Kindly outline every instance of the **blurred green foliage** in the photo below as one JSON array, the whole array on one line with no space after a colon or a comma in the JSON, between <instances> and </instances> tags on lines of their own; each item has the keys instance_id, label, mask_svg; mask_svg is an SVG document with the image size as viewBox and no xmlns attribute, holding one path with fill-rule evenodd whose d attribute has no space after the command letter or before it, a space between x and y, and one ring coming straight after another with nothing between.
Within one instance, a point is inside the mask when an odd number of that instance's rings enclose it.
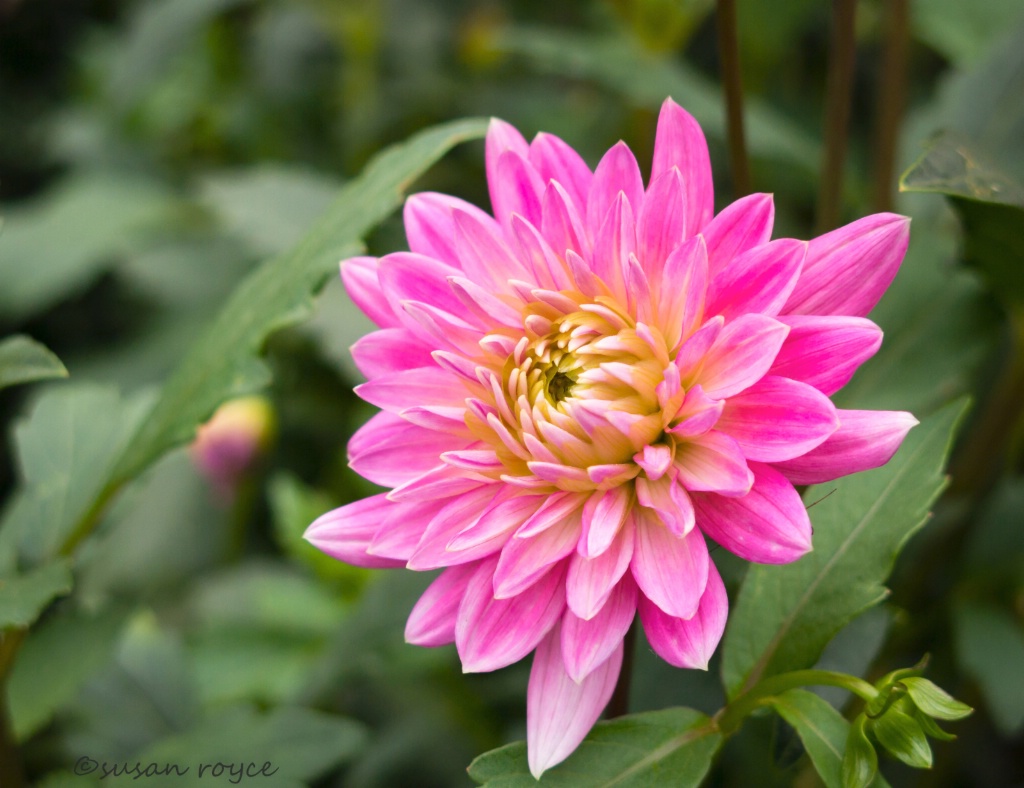
<instances>
[{"instance_id":1,"label":"blurred green foliage","mask_svg":"<svg viewBox=\"0 0 1024 788\"><path fill-rule=\"evenodd\" d=\"M403 644L404 618L430 577L353 569L327 559L300 540L305 525L322 511L376 491L345 467L346 439L373 411L350 393L359 379L346 350L369 326L331 272L365 237L372 253L402 248L401 222L390 215L413 178L456 141L480 134L473 120L433 131L362 173L374 153L431 125L469 116L502 116L529 135L543 129L563 136L592 163L620 137L649 162L658 105L670 94L698 118L710 139L719 208L731 201L712 1L602 0L565 4L520 0L17 0L0 4L0 335L26 334L44 344L0 343L0 382L21 383L69 371L72 379L0 391L0 422L9 438L0 457L0 626L33 626L18 652L6 694L13 728L33 784L87 786L91 778L71 773L79 758L197 763L214 751L282 768L262 784L370 787L470 785L466 768L480 753L524 737L526 665L483 676L461 676L454 649L416 649ZM908 409L945 427L926 436L936 466L957 399L971 394L976 402L953 458L953 485L896 563L886 606L831 634L868 603L853 592L828 627L828 600L814 602L819 640L801 658L873 678L931 652L936 683L979 708L925 774L882 760L893 786L1024 785L1024 436L1019 293L1024 292L1019 185L1024 171L1024 12L1016 0L919 0L912 5L908 100L897 162L905 189L949 194L959 216L935 194L903 193L896 209L913 217L912 246L900 275L872 316L887 331L884 347L836 398L842 407ZM755 188L776 194L776 236L809 237L819 165L830 6L808 0L739 0L738 11ZM754 718L712 764L718 736L696 737L663 753L714 786L814 785L815 773L838 775L845 694L794 692L774 704L784 721ZM598 727L589 769L606 776L634 762L601 741L648 725L644 746L702 725L723 701L718 657L707 674L670 669L638 644L631 710L651 714ZM261 385L279 415L278 439L228 501L211 490L179 448L222 400ZM876 113L886 0L862 0L844 217L869 213ZM481 145L458 147L415 183L487 205ZM919 465L920 490L879 492L889 542L908 536L940 483L938 467ZM520 744L477 759L471 777L504 785L529 784ZM944 128L983 165L987 191L966 186L947 145L922 146ZM738 593L745 569L716 551L738 617L754 616ZM798 579L755 568L747 588L768 577L784 598ZM816 525L841 520L839 496L814 513ZM885 573L861 578L878 602ZM733 650L729 684L746 673ZM888 562L896 547L872 543ZM838 485L810 493L809 504Z\"/></svg>"}]
</instances>

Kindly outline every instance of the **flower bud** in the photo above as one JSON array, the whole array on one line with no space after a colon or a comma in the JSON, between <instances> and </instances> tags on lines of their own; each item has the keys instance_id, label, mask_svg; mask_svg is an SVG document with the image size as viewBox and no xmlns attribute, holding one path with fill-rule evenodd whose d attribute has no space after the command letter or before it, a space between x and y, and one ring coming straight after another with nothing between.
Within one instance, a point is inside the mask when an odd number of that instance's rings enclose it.
<instances>
[{"instance_id":1,"label":"flower bud","mask_svg":"<svg viewBox=\"0 0 1024 788\"><path fill-rule=\"evenodd\" d=\"M199 427L196 437L190 448L192 460L200 471L211 483L220 494L229 498L246 472L250 470L272 441L275 427L274 413L269 402L263 397L254 396L232 400L222 405L206 423Z\"/></svg>"}]
</instances>

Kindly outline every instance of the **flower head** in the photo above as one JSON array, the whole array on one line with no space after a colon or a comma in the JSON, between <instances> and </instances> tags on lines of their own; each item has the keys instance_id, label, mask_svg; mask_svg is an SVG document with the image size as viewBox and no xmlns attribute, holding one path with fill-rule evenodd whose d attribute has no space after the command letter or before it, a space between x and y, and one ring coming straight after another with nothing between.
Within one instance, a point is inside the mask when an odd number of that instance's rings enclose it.
<instances>
[{"instance_id":1,"label":"flower head","mask_svg":"<svg viewBox=\"0 0 1024 788\"><path fill-rule=\"evenodd\" d=\"M381 327L351 349L367 380L356 392L382 410L352 437L348 454L356 472L393 490L327 513L310 527L306 538L331 555L357 565L443 571L414 607L405 633L409 642L432 647L454 641L466 672L491 671L535 652L527 703L529 760L534 775L568 757L600 715L618 679L625 634L637 612L652 648L672 665L704 669L724 630L728 601L704 536L751 562L786 563L811 550L811 525L795 486L819 482L886 463L916 420L906 413L837 410L829 398L880 345L882 332L865 317L894 277L908 244L908 219L888 213L871 216L811 241L772 240L772 196L752 194L715 215L707 144L695 119L669 99L660 113L650 181L646 188L634 155L620 141L592 171L567 144L544 133L528 144L509 124L493 120L485 144L493 216L455 197L429 193L410 196L403 215L411 252L346 260L341 273L352 299Z\"/></svg>"}]
</instances>

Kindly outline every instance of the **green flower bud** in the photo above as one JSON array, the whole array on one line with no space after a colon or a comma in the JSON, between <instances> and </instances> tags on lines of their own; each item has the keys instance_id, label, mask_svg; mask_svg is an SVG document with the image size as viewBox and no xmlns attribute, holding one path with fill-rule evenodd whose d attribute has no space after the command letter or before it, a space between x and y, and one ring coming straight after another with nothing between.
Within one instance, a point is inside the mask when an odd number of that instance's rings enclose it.
<instances>
[{"instance_id":1,"label":"green flower bud","mask_svg":"<svg viewBox=\"0 0 1024 788\"><path fill-rule=\"evenodd\" d=\"M932 764L932 753L924 731L916 719L894 704L879 717L870 722L870 730L878 742L894 756L908 765L917 768L930 768Z\"/></svg>"},{"instance_id":2,"label":"green flower bud","mask_svg":"<svg viewBox=\"0 0 1024 788\"><path fill-rule=\"evenodd\" d=\"M956 720L964 718L972 713L973 709L967 705L958 701L932 682L920 677L908 677L901 680L901 684L905 686L911 699L920 711L932 718L947 720Z\"/></svg>"},{"instance_id":3,"label":"green flower bud","mask_svg":"<svg viewBox=\"0 0 1024 788\"><path fill-rule=\"evenodd\" d=\"M865 728L867 721L862 714L852 723L846 742L846 748L842 763L841 776L843 788L867 788L875 778L878 768L878 759L874 747L868 738Z\"/></svg>"}]
</instances>

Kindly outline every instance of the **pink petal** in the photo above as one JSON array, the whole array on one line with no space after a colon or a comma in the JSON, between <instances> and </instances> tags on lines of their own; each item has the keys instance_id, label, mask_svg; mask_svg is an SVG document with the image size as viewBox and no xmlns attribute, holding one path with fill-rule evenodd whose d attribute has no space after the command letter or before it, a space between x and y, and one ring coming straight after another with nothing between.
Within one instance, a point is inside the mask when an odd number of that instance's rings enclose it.
<instances>
[{"instance_id":1,"label":"pink petal","mask_svg":"<svg viewBox=\"0 0 1024 788\"><path fill-rule=\"evenodd\" d=\"M565 609L564 567L548 572L537 582L520 594L509 599L495 599L493 595L493 579L498 560L495 556L482 562L468 584L458 612L456 627L456 645L465 673L488 672L510 665L527 655L557 623Z\"/></svg>"},{"instance_id":2,"label":"pink petal","mask_svg":"<svg viewBox=\"0 0 1024 788\"><path fill-rule=\"evenodd\" d=\"M636 614L638 593L635 582L627 574L616 587L599 613L589 620L581 619L567 609L562 618L561 644L562 653L567 674L577 683L581 682L608 659L616 649L621 647L625 636Z\"/></svg>"},{"instance_id":3,"label":"pink petal","mask_svg":"<svg viewBox=\"0 0 1024 788\"><path fill-rule=\"evenodd\" d=\"M788 460L804 454L822 443L839 428L839 422L834 405L823 393L806 384L775 376L766 376L756 384L728 400L715 428L735 439L748 459L769 462Z\"/></svg>"},{"instance_id":4,"label":"pink petal","mask_svg":"<svg viewBox=\"0 0 1024 788\"><path fill-rule=\"evenodd\" d=\"M413 194L406 200L403 217L409 247L412 252L428 256L457 267L459 266L455 245L455 227L452 212L458 210L475 216L479 222L497 227L495 220L479 208L459 198L434 192Z\"/></svg>"},{"instance_id":5,"label":"pink petal","mask_svg":"<svg viewBox=\"0 0 1024 788\"><path fill-rule=\"evenodd\" d=\"M728 599L725 587L715 565L710 563L707 585L700 601L697 612L690 620L667 615L655 604L641 595L639 602L639 614L649 643L654 651L667 662L675 667L707 670L709 661L724 633L728 611Z\"/></svg>"},{"instance_id":6,"label":"pink petal","mask_svg":"<svg viewBox=\"0 0 1024 788\"><path fill-rule=\"evenodd\" d=\"M463 274L459 269L429 257L413 253L399 252L382 257L379 262L378 274L382 290L394 312L401 317L405 315L401 302L412 301L426 303L472 323L475 319L453 292L447 278ZM417 330L417 325L407 318L406 325Z\"/></svg>"},{"instance_id":7,"label":"pink petal","mask_svg":"<svg viewBox=\"0 0 1024 788\"><path fill-rule=\"evenodd\" d=\"M499 599L512 597L520 593L542 577L551 567L573 551L579 538L580 520L578 515L561 521L533 536L521 537L517 535L509 539L502 550L494 577L494 596Z\"/></svg>"},{"instance_id":8,"label":"pink petal","mask_svg":"<svg viewBox=\"0 0 1024 788\"><path fill-rule=\"evenodd\" d=\"M747 494L754 480L741 448L734 439L716 430L711 430L678 444L676 450L675 465L678 481L689 491L713 492L728 496L742 496Z\"/></svg>"},{"instance_id":9,"label":"pink petal","mask_svg":"<svg viewBox=\"0 0 1024 788\"><path fill-rule=\"evenodd\" d=\"M499 164L502 155L507 151L511 151L523 157L529 156L529 146L519 131L510 124L497 118L492 118L490 122L485 140L485 152L486 172L493 211L498 216L497 208L501 201L499 193L503 184L500 177Z\"/></svg>"},{"instance_id":10,"label":"pink petal","mask_svg":"<svg viewBox=\"0 0 1024 788\"><path fill-rule=\"evenodd\" d=\"M415 368L436 366L431 354L431 349L406 328L387 328L372 332L360 338L350 349L357 368L369 379L387 374Z\"/></svg>"},{"instance_id":11,"label":"pink petal","mask_svg":"<svg viewBox=\"0 0 1024 788\"><path fill-rule=\"evenodd\" d=\"M710 559L703 535L696 527L683 537L676 537L653 515L641 508L635 511L636 529L635 546L630 566L633 576L643 593L665 612L676 617L691 618L695 613L707 582Z\"/></svg>"},{"instance_id":12,"label":"pink petal","mask_svg":"<svg viewBox=\"0 0 1024 788\"><path fill-rule=\"evenodd\" d=\"M565 189L577 211L581 213L586 210L586 202L593 176L589 168L577 152L557 136L544 132L537 134L530 146L529 159L539 173L544 184L554 180Z\"/></svg>"},{"instance_id":13,"label":"pink petal","mask_svg":"<svg viewBox=\"0 0 1024 788\"><path fill-rule=\"evenodd\" d=\"M609 549L596 558L588 559L577 553L571 555L566 585L568 606L579 618L592 619L602 608L614 588L626 572L633 554L635 525L632 515L627 518L625 523Z\"/></svg>"},{"instance_id":14,"label":"pink petal","mask_svg":"<svg viewBox=\"0 0 1024 788\"><path fill-rule=\"evenodd\" d=\"M806 242L789 239L779 239L754 248L736 257L712 280L708 290L706 315L720 314L729 319L751 312L773 315L778 314L796 286L808 247Z\"/></svg>"},{"instance_id":15,"label":"pink petal","mask_svg":"<svg viewBox=\"0 0 1024 788\"><path fill-rule=\"evenodd\" d=\"M737 255L768 242L771 236L774 217L774 208L772 194L751 194L733 202L712 219L702 232L708 247L709 268L712 276L718 275Z\"/></svg>"},{"instance_id":16,"label":"pink petal","mask_svg":"<svg viewBox=\"0 0 1024 788\"><path fill-rule=\"evenodd\" d=\"M765 315L753 313L740 316L728 322L706 354L697 378L707 396L716 399L725 399L737 394L758 381L768 372L789 332L789 327L781 322Z\"/></svg>"},{"instance_id":17,"label":"pink petal","mask_svg":"<svg viewBox=\"0 0 1024 788\"><path fill-rule=\"evenodd\" d=\"M430 647L446 645L455 641L455 629L458 610L468 584L478 568L477 562L446 569L436 578L421 596L411 612L405 628L405 641L411 644Z\"/></svg>"},{"instance_id":18,"label":"pink petal","mask_svg":"<svg viewBox=\"0 0 1024 788\"><path fill-rule=\"evenodd\" d=\"M505 227L509 227L512 213L519 214L535 225L539 224L541 219L541 198L544 193L545 183L529 162L516 152L510 150L503 153L498 159L497 172L498 177L497 184L491 184L492 201L495 215Z\"/></svg>"},{"instance_id":19,"label":"pink petal","mask_svg":"<svg viewBox=\"0 0 1024 788\"><path fill-rule=\"evenodd\" d=\"M790 327L790 332L771 368L771 373L803 382L813 386L827 395L831 395L847 383L859 366L876 353L882 342L882 332L872 321L858 317L793 315L779 318Z\"/></svg>"},{"instance_id":20,"label":"pink petal","mask_svg":"<svg viewBox=\"0 0 1024 788\"><path fill-rule=\"evenodd\" d=\"M366 550L383 521L399 504L391 503L383 493L335 509L321 516L311 524L304 534L304 538L319 550L345 563L371 568L384 568L402 566L401 561L367 555Z\"/></svg>"},{"instance_id":21,"label":"pink petal","mask_svg":"<svg viewBox=\"0 0 1024 788\"><path fill-rule=\"evenodd\" d=\"M673 297L661 298L658 307L659 325L664 327L666 343L673 348L680 340L690 337L704 319L708 281L708 268L707 251L703 238L699 235L680 245L669 255L662 272L661 280L654 279L656 292L679 294Z\"/></svg>"},{"instance_id":22,"label":"pink petal","mask_svg":"<svg viewBox=\"0 0 1024 788\"><path fill-rule=\"evenodd\" d=\"M601 226L621 191L632 208L641 206L644 191L642 177L635 158L626 144L620 141L607 152L598 164L588 196L586 213L587 225L593 229Z\"/></svg>"},{"instance_id":23,"label":"pink petal","mask_svg":"<svg viewBox=\"0 0 1024 788\"><path fill-rule=\"evenodd\" d=\"M534 777L539 780L544 771L561 762L572 753L594 725L613 694L621 668L623 649L619 646L604 663L580 683L574 682L566 672L561 651L561 633L556 626L537 648L530 676L527 701L527 736L529 768Z\"/></svg>"},{"instance_id":24,"label":"pink petal","mask_svg":"<svg viewBox=\"0 0 1024 788\"><path fill-rule=\"evenodd\" d=\"M481 481L466 476L458 469L443 465L431 469L395 488L387 496L392 501L427 501L455 496L485 486Z\"/></svg>"},{"instance_id":25,"label":"pink petal","mask_svg":"<svg viewBox=\"0 0 1024 788\"><path fill-rule=\"evenodd\" d=\"M615 294L622 298L626 295L624 284L629 257L636 252L636 235L633 211L624 193L620 192L612 203L594 240L592 268L595 275Z\"/></svg>"},{"instance_id":26,"label":"pink petal","mask_svg":"<svg viewBox=\"0 0 1024 788\"><path fill-rule=\"evenodd\" d=\"M716 316L708 320L683 343L677 354L674 362L679 370L682 381L688 383L699 373L708 352L720 334L725 324L724 317Z\"/></svg>"},{"instance_id":27,"label":"pink petal","mask_svg":"<svg viewBox=\"0 0 1024 788\"><path fill-rule=\"evenodd\" d=\"M585 258L589 258L591 254L591 242L585 226L578 209L560 183L551 181L548 185L543 198L543 215L540 225L544 237L550 245L552 250L563 257L566 250L570 249Z\"/></svg>"},{"instance_id":28,"label":"pink petal","mask_svg":"<svg viewBox=\"0 0 1024 788\"><path fill-rule=\"evenodd\" d=\"M466 439L453 435L435 432L411 423L390 413L377 413L356 431L348 445L349 465L358 473L368 479L384 486L397 486L439 465L441 452L455 450L465 447Z\"/></svg>"},{"instance_id":29,"label":"pink petal","mask_svg":"<svg viewBox=\"0 0 1024 788\"><path fill-rule=\"evenodd\" d=\"M795 561L811 549L812 528L802 501L790 482L772 467L759 463L750 463L756 481L747 496L731 498L707 493L693 494L699 528L724 548L749 561L771 564L781 564Z\"/></svg>"},{"instance_id":30,"label":"pink petal","mask_svg":"<svg viewBox=\"0 0 1024 788\"><path fill-rule=\"evenodd\" d=\"M481 325L496 328L500 325L518 330L522 329L523 324L521 311L469 280L462 277L450 277L448 283L451 290L461 303Z\"/></svg>"},{"instance_id":31,"label":"pink petal","mask_svg":"<svg viewBox=\"0 0 1024 788\"><path fill-rule=\"evenodd\" d=\"M656 481L664 475L672 465L673 459L673 451L668 445L662 444L644 446L643 450L634 455L633 459L644 471L649 479Z\"/></svg>"},{"instance_id":32,"label":"pink petal","mask_svg":"<svg viewBox=\"0 0 1024 788\"><path fill-rule=\"evenodd\" d=\"M837 410L841 427L823 443L803 456L774 465L793 484L815 484L832 480L845 475L875 468L887 463L897 451L908 431L919 422L911 414L904 412Z\"/></svg>"},{"instance_id":33,"label":"pink petal","mask_svg":"<svg viewBox=\"0 0 1024 788\"><path fill-rule=\"evenodd\" d=\"M686 237L699 233L712 218L713 210L713 184L709 154L706 141L700 126L692 116L669 98L662 104L657 127L651 176L652 182L664 173L677 166L682 176L685 193L684 203L686 211L685 233Z\"/></svg>"},{"instance_id":34,"label":"pink petal","mask_svg":"<svg viewBox=\"0 0 1024 788\"><path fill-rule=\"evenodd\" d=\"M382 328L399 326L400 321L390 307L382 292L377 271L377 258L369 257L355 257L341 262L341 277L351 300L375 323Z\"/></svg>"},{"instance_id":35,"label":"pink petal","mask_svg":"<svg viewBox=\"0 0 1024 788\"><path fill-rule=\"evenodd\" d=\"M800 279L785 305L784 312L788 314L811 314L864 316L874 307L895 276L909 243L909 218L894 214L880 213L859 220L812 240Z\"/></svg>"},{"instance_id":36,"label":"pink petal","mask_svg":"<svg viewBox=\"0 0 1024 788\"><path fill-rule=\"evenodd\" d=\"M453 214L456 230L455 239L458 258L467 278L495 292L506 292L508 279L523 279L528 273L506 244L498 227L481 221L472 214L457 210Z\"/></svg>"},{"instance_id":37,"label":"pink petal","mask_svg":"<svg viewBox=\"0 0 1024 788\"><path fill-rule=\"evenodd\" d=\"M439 405L456 406L463 405L470 392L461 380L438 368L437 367L412 369L380 376L355 388L355 393L367 402L388 411L396 413L407 408L425 405Z\"/></svg>"},{"instance_id":38,"label":"pink petal","mask_svg":"<svg viewBox=\"0 0 1024 788\"><path fill-rule=\"evenodd\" d=\"M532 516L524 522L515 536L523 538L533 536L568 519L581 508L587 499L585 494L570 492L560 492L547 498Z\"/></svg>"},{"instance_id":39,"label":"pink petal","mask_svg":"<svg viewBox=\"0 0 1024 788\"><path fill-rule=\"evenodd\" d=\"M683 180L678 169L673 167L653 180L645 196L638 220L637 230L638 246L641 251L642 263L651 280L660 281L664 266L670 254L687 238Z\"/></svg>"},{"instance_id":40,"label":"pink petal","mask_svg":"<svg viewBox=\"0 0 1024 788\"><path fill-rule=\"evenodd\" d=\"M622 527L632 502L632 492L625 484L608 490L595 492L587 500L582 510L582 532L579 539L578 550L581 555L587 558L594 558L607 551Z\"/></svg>"},{"instance_id":41,"label":"pink petal","mask_svg":"<svg viewBox=\"0 0 1024 788\"><path fill-rule=\"evenodd\" d=\"M477 522L494 503L504 500L514 492L507 489L505 485L486 484L449 500L445 505L427 524L419 544L407 564L408 569L421 571L467 563L500 550L504 543L504 536L500 536L480 550L455 552L447 550L448 543L457 535Z\"/></svg>"},{"instance_id":42,"label":"pink petal","mask_svg":"<svg viewBox=\"0 0 1024 788\"><path fill-rule=\"evenodd\" d=\"M368 555L391 559L406 563L416 549L426 527L432 517L445 505L445 501L434 501L425 505L419 504L414 508L408 505L395 507L381 523L366 551Z\"/></svg>"},{"instance_id":43,"label":"pink petal","mask_svg":"<svg viewBox=\"0 0 1024 788\"><path fill-rule=\"evenodd\" d=\"M682 537L692 529L695 523L693 505L685 489L677 484L673 477L663 476L657 481L641 478L635 480L637 499L641 505L655 512L660 520L673 536Z\"/></svg>"},{"instance_id":44,"label":"pink petal","mask_svg":"<svg viewBox=\"0 0 1024 788\"><path fill-rule=\"evenodd\" d=\"M701 386L697 384L687 389L684 399L676 415L678 423L666 431L680 440L694 438L704 434L714 427L724 408L724 401L710 398L705 395Z\"/></svg>"},{"instance_id":45,"label":"pink petal","mask_svg":"<svg viewBox=\"0 0 1024 788\"><path fill-rule=\"evenodd\" d=\"M484 511L479 519L465 528L452 538L446 546L446 550L460 552L499 540L501 544L531 516L541 504L542 497L518 492L505 498L498 498Z\"/></svg>"},{"instance_id":46,"label":"pink petal","mask_svg":"<svg viewBox=\"0 0 1024 788\"><path fill-rule=\"evenodd\" d=\"M514 216L511 225L519 257L529 269L528 277L542 287L560 290L571 288L572 280L567 269L538 230L531 224L525 221L522 217Z\"/></svg>"}]
</instances>

